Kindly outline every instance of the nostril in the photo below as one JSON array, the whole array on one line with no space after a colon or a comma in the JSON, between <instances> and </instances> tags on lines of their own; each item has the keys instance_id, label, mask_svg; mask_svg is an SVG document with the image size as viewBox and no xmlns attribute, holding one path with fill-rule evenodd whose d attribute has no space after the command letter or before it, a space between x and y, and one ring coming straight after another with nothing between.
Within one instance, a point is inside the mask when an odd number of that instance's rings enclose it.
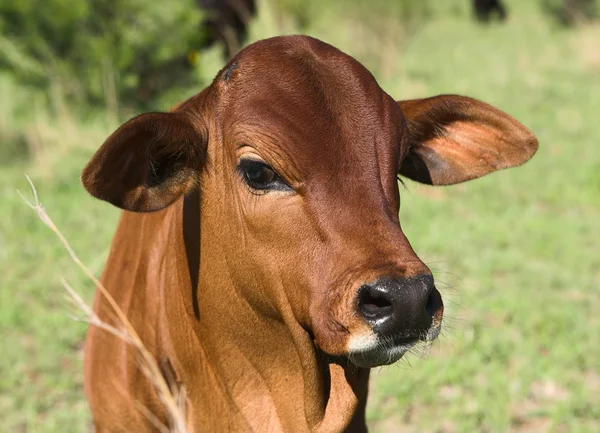
<instances>
[{"instance_id":1,"label":"nostril","mask_svg":"<svg viewBox=\"0 0 600 433\"><path fill-rule=\"evenodd\" d=\"M369 285L365 285L360 290L358 307L362 314L369 319L377 319L389 316L393 313L393 308L392 301L388 293L380 291Z\"/></svg>"},{"instance_id":2,"label":"nostril","mask_svg":"<svg viewBox=\"0 0 600 433\"><path fill-rule=\"evenodd\" d=\"M440 292L434 287L433 287L428 297L427 302L425 307L427 314L432 318L438 310L443 306L443 303Z\"/></svg>"}]
</instances>

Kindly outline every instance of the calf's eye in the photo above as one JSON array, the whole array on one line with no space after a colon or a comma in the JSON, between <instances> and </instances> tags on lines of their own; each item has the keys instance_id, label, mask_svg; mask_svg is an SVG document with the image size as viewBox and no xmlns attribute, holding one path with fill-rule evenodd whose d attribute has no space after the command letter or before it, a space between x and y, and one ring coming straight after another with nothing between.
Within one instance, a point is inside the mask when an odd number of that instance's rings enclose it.
<instances>
[{"instance_id":1,"label":"calf's eye","mask_svg":"<svg viewBox=\"0 0 600 433\"><path fill-rule=\"evenodd\" d=\"M282 191L291 189L275 171L267 164L261 161L250 159L242 159L239 164L237 169L245 182L253 189L263 191L274 190L278 190Z\"/></svg>"},{"instance_id":2,"label":"calf's eye","mask_svg":"<svg viewBox=\"0 0 600 433\"><path fill-rule=\"evenodd\" d=\"M271 182L275 179L276 175L274 171L269 167L265 165L252 164L247 168L246 172L246 176L249 181L255 184L267 184Z\"/></svg>"}]
</instances>

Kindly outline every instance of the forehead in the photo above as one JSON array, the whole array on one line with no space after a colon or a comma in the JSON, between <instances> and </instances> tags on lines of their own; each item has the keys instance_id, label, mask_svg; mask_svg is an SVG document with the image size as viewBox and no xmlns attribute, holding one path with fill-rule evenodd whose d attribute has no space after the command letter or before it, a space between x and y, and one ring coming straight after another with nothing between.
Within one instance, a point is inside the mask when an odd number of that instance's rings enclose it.
<instances>
[{"instance_id":1,"label":"forehead","mask_svg":"<svg viewBox=\"0 0 600 433\"><path fill-rule=\"evenodd\" d=\"M397 158L399 139L403 124L401 111L395 101L381 89L372 75L355 59L324 43L314 40L289 38L282 40L266 40L243 51L217 78L219 97L217 119L225 140L250 141L249 145L266 147L265 151L279 150L301 165L343 166L347 162L363 161L376 152L381 153L380 157Z\"/></svg>"}]
</instances>

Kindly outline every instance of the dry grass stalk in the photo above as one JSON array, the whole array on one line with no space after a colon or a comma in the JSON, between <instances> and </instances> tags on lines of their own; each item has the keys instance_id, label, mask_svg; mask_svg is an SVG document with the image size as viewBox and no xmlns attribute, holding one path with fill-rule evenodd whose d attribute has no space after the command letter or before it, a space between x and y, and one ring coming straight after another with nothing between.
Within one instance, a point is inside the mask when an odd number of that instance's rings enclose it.
<instances>
[{"instance_id":1,"label":"dry grass stalk","mask_svg":"<svg viewBox=\"0 0 600 433\"><path fill-rule=\"evenodd\" d=\"M169 428L159 421L147 408L139 404L137 409L162 433L187 433L185 421L185 388L175 383L174 378L166 378L156 360L147 349L124 313L107 290L75 253L67 240L51 219L40 202L34 184L26 174L33 196L33 202L29 201L19 192L22 198L38 215L42 222L50 228L57 236L74 262L95 285L110 306L120 327L113 326L101 320L93 310L67 282L62 280L65 289L79 309L85 314L85 320L90 323L131 345L136 350L140 369L152 383L156 390L157 394L167 411L169 418Z\"/></svg>"}]
</instances>

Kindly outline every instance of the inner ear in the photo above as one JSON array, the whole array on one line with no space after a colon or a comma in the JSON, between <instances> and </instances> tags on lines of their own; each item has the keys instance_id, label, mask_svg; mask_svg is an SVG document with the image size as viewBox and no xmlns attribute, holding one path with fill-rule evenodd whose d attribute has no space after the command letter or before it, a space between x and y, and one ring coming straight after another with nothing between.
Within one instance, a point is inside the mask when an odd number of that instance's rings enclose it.
<instances>
[{"instance_id":1,"label":"inner ear","mask_svg":"<svg viewBox=\"0 0 600 433\"><path fill-rule=\"evenodd\" d=\"M407 123L409 150L398 170L400 174L421 183L436 185L449 185L480 177L497 170L517 166L529 160L539 145L533 133L511 116L488 104L471 98L455 95L441 95L436 97L399 102Z\"/></svg>"},{"instance_id":2,"label":"inner ear","mask_svg":"<svg viewBox=\"0 0 600 433\"><path fill-rule=\"evenodd\" d=\"M206 134L183 112L171 113L147 113L134 118L123 125L108 138L88 163L83 171L81 178L83 185L90 194L126 210L141 212L157 211L171 204L195 186L206 158Z\"/></svg>"}]
</instances>

